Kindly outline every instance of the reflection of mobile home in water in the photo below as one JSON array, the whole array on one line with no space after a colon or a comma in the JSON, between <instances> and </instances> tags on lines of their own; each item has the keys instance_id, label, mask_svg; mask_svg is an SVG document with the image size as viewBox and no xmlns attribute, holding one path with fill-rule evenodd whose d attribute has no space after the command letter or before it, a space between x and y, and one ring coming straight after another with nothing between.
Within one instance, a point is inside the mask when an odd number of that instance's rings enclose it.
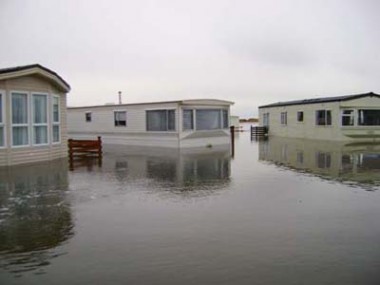
<instances>
[{"instance_id":1,"label":"reflection of mobile home in water","mask_svg":"<svg viewBox=\"0 0 380 285\"><path fill-rule=\"evenodd\" d=\"M67 163L66 158L43 163L33 164L26 166L8 167L0 168L0 252L4 255L0 261L0 268L20 273L26 271L41 269L41 267L49 264L51 259L59 255L54 249L72 236L73 223L69 204L66 198L66 192L68 188Z\"/></svg>"},{"instance_id":2,"label":"reflection of mobile home in water","mask_svg":"<svg viewBox=\"0 0 380 285\"><path fill-rule=\"evenodd\" d=\"M272 162L302 171L308 171L318 175L324 176L339 180L348 181L352 181L375 184L380 184L380 144L360 144L354 143L350 144L346 144L330 141L316 141L275 137L271 137L268 141L260 141L259 148L259 160Z\"/></svg>"},{"instance_id":3,"label":"reflection of mobile home in water","mask_svg":"<svg viewBox=\"0 0 380 285\"><path fill-rule=\"evenodd\" d=\"M148 179L153 181L169 183L182 187L206 184L212 181L213 185L223 184L229 181L230 173L230 152L229 148L216 150L211 149L191 150L182 150L172 151L165 149L138 147L131 147L113 146L111 151L107 146L104 149L107 154L104 158L102 169L105 170L114 168L115 172L116 178L122 181L138 179Z\"/></svg>"}]
</instances>

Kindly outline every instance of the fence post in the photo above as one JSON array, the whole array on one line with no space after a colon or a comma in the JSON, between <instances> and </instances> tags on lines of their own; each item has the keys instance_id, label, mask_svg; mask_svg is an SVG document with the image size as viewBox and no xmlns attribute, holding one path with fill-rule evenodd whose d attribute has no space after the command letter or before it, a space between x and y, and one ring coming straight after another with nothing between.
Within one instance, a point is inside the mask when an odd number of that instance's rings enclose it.
<instances>
[{"instance_id":1,"label":"fence post","mask_svg":"<svg viewBox=\"0 0 380 285\"><path fill-rule=\"evenodd\" d=\"M231 142L231 154L232 158L234 157L235 149L235 128L234 126L230 126Z\"/></svg>"}]
</instances>

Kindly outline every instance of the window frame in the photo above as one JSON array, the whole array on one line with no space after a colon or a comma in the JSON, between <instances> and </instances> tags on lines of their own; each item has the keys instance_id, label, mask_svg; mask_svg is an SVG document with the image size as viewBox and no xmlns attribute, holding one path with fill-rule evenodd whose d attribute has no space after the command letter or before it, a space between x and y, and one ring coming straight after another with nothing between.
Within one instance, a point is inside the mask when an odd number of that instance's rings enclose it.
<instances>
[{"instance_id":1,"label":"window frame","mask_svg":"<svg viewBox=\"0 0 380 285\"><path fill-rule=\"evenodd\" d=\"M61 124L60 120L61 116L61 107L60 96L54 94L50 96L51 98L51 141L52 144L60 144L61 142ZM58 111L58 120L56 121L55 122L54 113L54 99L57 99ZM58 127L58 141L55 141L54 138L54 127Z\"/></svg>"},{"instance_id":2,"label":"window frame","mask_svg":"<svg viewBox=\"0 0 380 285\"><path fill-rule=\"evenodd\" d=\"M356 109L342 109L341 112L341 126L344 127L350 127L355 126ZM349 122L351 122L351 124L345 125L344 123L343 125L344 118L349 118ZM351 114L344 114L345 111L351 111Z\"/></svg>"},{"instance_id":3,"label":"window frame","mask_svg":"<svg viewBox=\"0 0 380 285\"><path fill-rule=\"evenodd\" d=\"M125 110L114 110L113 113L114 123L114 127L118 127L116 128L123 127L127 127L128 124L127 119L127 111ZM123 122L119 120L116 120L116 114L118 113L124 113L125 115L125 124L117 124L118 121Z\"/></svg>"},{"instance_id":4,"label":"window frame","mask_svg":"<svg viewBox=\"0 0 380 285\"><path fill-rule=\"evenodd\" d=\"M194 120L195 124L194 125L194 130L202 132L205 131L221 130L225 130L229 128L230 121L229 114L229 110L225 108L195 108L195 113ZM197 122L198 122L198 112L201 111L217 111L218 113L218 127L213 129L199 129ZM223 116L226 115L226 118Z\"/></svg>"},{"instance_id":5,"label":"window frame","mask_svg":"<svg viewBox=\"0 0 380 285\"><path fill-rule=\"evenodd\" d=\"M31 109L30 102L30 92L24 91L15 90L11 90L10 93L10 98L9 103L10 107L10 111L11 117L10 115L11 131L11 144L12 148L19 148L28 147L31 145L30 122L30 118L31 114L30 109ZM15 94L19 94L26 95L26 110L27 116L26 114L27 123L19 124L14 124L13 121L13 95ZM14 128L18 128L16 127L26 127L27 129L27 144L19 145L15 145L14 142L13 136Z\"/></svg>"},{"instance_id":6,"label":"window frame","mask_svg":"<svg viewBox=\"0 0 380 285\"><path fill-rule=\"evenodd\" d=\"M30 143L34 146L44 146L49 145L49 138L50 134L49 129L49 118L50 120L49 111L49 97L50 97L47 93L39 92L32 92L30 98L31 102L30 111L31 118L30 122L31 128L31 139ZM46 110L45 108L46 114L46 123L35 123L34 120L35 111L34 102L34 96L37 96L44 96L46 100ZM42 143L35 143L35 127L46 127L46 142Z\"/></svg>"},{"instance_id":7,"label":"window frame","mask_svg":"<svg viewBox=\"0 0 380 285\"><path fill-rule=\"evenodd\" d=\"M178 127L177 128L176 117L176 110L178 109L172 108L165 109L159 108L161 109L146 109L145 111L146 131L149 132L176 132ZM165 111L166 121L166 129L164 130L155 130L149 129L149 125L148 116L149 112L157 112L160 111L162 112ZM174 113L173 122L170 122L170 118L169 111L170 113L172 112ZM173 123L174 127L172 130L170 127Z\"/></svg>"},{"instance_id":8,"label":"window frame","mask_svg":"<svg viewBox=\"0 0 380 285\"><path fill-rule=\"evenodd\" d=\"M287 111L283 111L285 112L281 112L280 122L282 126L287 126Z\"/></svg>"},{"instance_id":9,"label":"window frame","mask_svg":"<svg viewBox=\"0 0 380 285\"><path fill-rule=\"evenodd\" d=\"M332 126L332 110L328 109L320 109L315 111L315 125L318 126L326 127L327 126ZM324 116L324 118L320 118L318 115L319 112L323 112ZM320 121L322 119L324 119L324 124L321 124ZM329 115L329 116L327 115L328 113Z\"/></svg>"},{"instance_id":10,"label":"window frame","mask_svg":"<svg viewBox=\"0 0 380 285\"><path fill-rule=\"evenodd\" d=\"M357 111L358 115L357 118L357 122L358 126L363 127L379 127L380 125L380 124L363 124L365 123L360 121L365 119L364 115L364 113L362 118L362 113L365 111L375 111L380 112L380 109L374 108L369 108L365 109L363 108L359 109L358 107Z\"/></svg>"},{"instance_id":11,"label":"window frame","mask_svg":"<svg viewBox=\"0 0 380 285\"><path fill-rule=\"evenodd\" d=\"M5 148L6 148L6 131L5 112L5 94L6 94L4 90L0 90L0 127L2 131L3 139L3 144L0 144L0 149Z\"/></svg>"},{"instance_id":12,"label":"window frame","mask_svg":"<svg viewBox=\"0 0 380 285\"><path fill-rule=\"evenodd\" d=\"M297 122L299 123L303 123L304 121L304 111L297 111Z\"/></svg>"},{"instance_id":13,"label":"window frame","mask_svg":"<svg viewBox=\"0 0 380 285\"><path fill-rule=\"evenodd\" d=\"M195 119L194 113L194 109L182 109L182 127L183 131L193 131L195 128L195 123L194 119ZM191 123L190 129L185 126L185 113L187 112L191 113L190 119Z\"/></svg>"},{"instance_id":14,"label":"window frame","mask_svg":"<svg viewBox=\"0 0 380 285\"><path fill-rule=\"evenodd\" d=\"M85 113L85 122L87 123L91 123L92 121L92 112L90 111L86 112Z\"/></svg>"}]
</instances>

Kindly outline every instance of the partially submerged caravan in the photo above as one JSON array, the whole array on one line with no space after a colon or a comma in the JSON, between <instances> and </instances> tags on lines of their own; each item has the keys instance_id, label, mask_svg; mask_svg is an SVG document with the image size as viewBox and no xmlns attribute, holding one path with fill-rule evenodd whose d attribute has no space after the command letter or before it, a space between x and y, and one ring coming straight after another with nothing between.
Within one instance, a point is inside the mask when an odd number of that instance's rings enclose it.
<instances>
[{"instance_id":1,"label":"partially submerged caravan","mask_svg":"<svg viewBox=\"0 0 380 285\"><path fill-rule=\"evenodd\" d=\"M327 140L344 141L380 141L380 95L371 92L362 94L323 98L310 99L275 103L259 107L260 125L267 127L269 136L273 135L285 137Z\"/></svg>"},{"instance_id":2,"label":"partially submerged caravan","mask_svg":"<svg viewBox=\"0 0 380 285\"><path fill-rule=\"evenodd\" d=\"M0 69L0 166L21 164L49 160L67 156L66 115L66 94L70 91L70 87L57 73L38 64Z\"/></svg>"},{"instance_id":3,"label":"partially submerged caravan","mask_svg":"<svg viewBox=\"0 0 380 285\"><path fill-rule=\"evenodd\" d=\"M229 145L230 141L229 121L230 115L230 107L234 102L212 99L200 99L196 100L188 100L142 103L77 107L68 108L68 131L71 138L80 139L101 136L104 144L114 144L179 148L190 147L200 147L222 145Z\"/></svg>"}]
</instances>

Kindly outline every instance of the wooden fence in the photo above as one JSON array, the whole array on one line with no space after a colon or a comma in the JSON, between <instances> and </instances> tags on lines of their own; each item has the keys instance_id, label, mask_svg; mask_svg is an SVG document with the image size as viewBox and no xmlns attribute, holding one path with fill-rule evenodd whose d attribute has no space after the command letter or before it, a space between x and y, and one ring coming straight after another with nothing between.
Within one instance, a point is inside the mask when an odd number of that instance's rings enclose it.
<instances>
[{"instance_id":1,"label":"wooden fence","mask_svg":"<svg viewBox=\"0 0 380 285\"><path fill-rule=\"evenodd\" d=\"M268 134L268 128L264 126L251 126L251 138L265 138Z\"/></svg>"},{"instance_id":2,"label":"wooden fence","mask_svg":"<svg viewBox=\"0 0 380 285\"><path fill-rule=\"evenodd\" d=\"M69 139L68 142L68 150L69 156L70 168L73 168L74 162L80 160L88 159L90 158L94 158L98 159L99 166L100 164L101 166L102 158L102 143L100 135L96 140L79 140Z\"/></svg>"}]
</instances>

